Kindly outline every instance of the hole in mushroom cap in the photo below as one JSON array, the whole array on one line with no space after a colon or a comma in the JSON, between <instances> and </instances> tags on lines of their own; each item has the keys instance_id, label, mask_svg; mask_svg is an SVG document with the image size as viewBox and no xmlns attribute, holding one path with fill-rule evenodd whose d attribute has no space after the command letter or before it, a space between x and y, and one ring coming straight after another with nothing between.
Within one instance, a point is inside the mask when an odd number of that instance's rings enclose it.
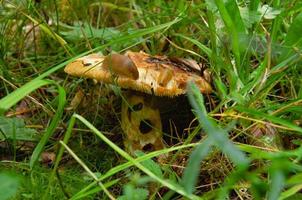
<instances>
[{"instance_id":1,"label":"hole in mushroom cap","mask_svg":"<svg viewBox=\"0 0 302 200\"><path fill-rule=\"evenodd\" d=\"M86 67L91 65L91 63L84 63L85 68Z\"/></svg>"},{"instance_id":2,"label":"hole in mushroom cap","mask_svg":"<svg viewBox=\"0 0 302 200\"><path fill-rule=\"evenodd\" d=\"M154 145L150 143L146 144L142 149L143 151L148 152L155 150L154 149Z\"/></svg>"},{"instance_id":3,"label":"hole in mushroom cap","mask_svg":"<svg viewBox=\"0 0 302 200\"><path fill-rule=\"evenodd\" d=\"M142 109L143 107L143 103L140 103L136 104L132 107L134 111L138 111Z\"/></svg>"},{"instance_id":4,"label":"hole in mushroom cap","mask_svg":"<svg viewBox=\"0 0 302 200\"><path fill-rule=\"evenodd\" d=\"M151 121L147 119L145 119L141 121L139 127L139 129L142 134L146 134L150 132L152 129L151 125L152 127L152 125Z\"/></svg>"},{"instance_id":5,"label":"hole in mushroom cap","mask_svg":"<svg viewBox=\"0 0 302 200\"><path fill-rule=\"evenodd\" d=\"M181 90L182 89L186 88L186 82L182 82L178 84L178 86Z\"/></svg>"},{"instance_id":6,"label":"hole in mushroom cap","mask_svg":"<svg viewBox=\"0 0 302 200\"><path fill-rule=\"evenodd\" d=\"M127 112L128 118L131 122L131 115L132 111L138 111L142 110L143 107L143 103L139 103L137 104L135 104L132 108L130 107L129 106Z\"/></svg>"}]
</instances>

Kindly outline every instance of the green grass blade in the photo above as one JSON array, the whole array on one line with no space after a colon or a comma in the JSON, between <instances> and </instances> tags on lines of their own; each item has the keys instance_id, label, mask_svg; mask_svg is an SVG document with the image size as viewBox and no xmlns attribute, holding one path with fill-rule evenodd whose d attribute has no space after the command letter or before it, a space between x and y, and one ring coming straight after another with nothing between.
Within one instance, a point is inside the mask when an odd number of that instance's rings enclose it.
<instances>
[{"instance_id":1,"label":"green grass blade","mask_svg":"<svg viewBox=\"0 0 302 200\"><path fill-rule=\"evenodd\" d=\"M103 190L101 187L96 187L92 189L75 197L70 198L70 200L84 199L86 198L90 195L100 192ZM116 179L111 181L110 181L103 184L105 188L109 188L114 185L118 183L119 183L120 179Z\"/></svg>"},{"instance_id":2,"label":"green grass blade","mask_svg":"<svg viewBox=\"0 0 302 200\"><path fill-rule=\"evenodd\" d=\"M252 91L254 92L253 96L250 96L249 104L248 102L246 105L253 105L254 102L260 101L266 97L272 90L277 83L286 75L286 72L282 71L282 72L277 73L272 76L269 77L265 82L265 84L262 84L258 85L257 90Z\"/></svg>"},{"instance_id":3,"label":"green grass blade","mask_svg":"<svg viewBox=\"0 0 302 200\"><path fill-rule=\"evenodd\" d=\"M187 40L191 42L197 46L210 58L211 58L212 54L212 50L205 45L198 41L192 38L185 36L186 35L176 33L175 35L174 33L174 35L182 38Z\"/></svg>"},{"instance_id":4,"label":"green grass blade","mask_svg":"<svg viewBox=\"0 0 302 200\"><path fill-rule=\"evenodd\" d=\"M191 154L187 165L184 172L182 179L182 184L184 188L188 193L192 194L195 190L195 186L197 182L198 177L200 170L200 165L203 159L207 156L210 151L213 144L213 143L208 137L207 139L199 144Z\"/></svg>"},{"instance_id":5,"label":"green grass blade","mask_svg":"<svg viewBox=\"0 0 302 200\"><path fill-rule=\"evenodd\" d=\"M285 177L282 170L280 169L274 169L270 174L271 183L270 185L270 189L268 193L268 200L273 200L278 199L283 188L284 187ZM274 162L273 163L274 165Z\"/></svg>"},{"instance_id":6,"label":"green grass blade","mask_svg":"<svg viewBox=\"0 0 302 200\"><path fill-rule=\"evenodd\" d=\"M270 32L271 41L273 42L277 41L278 32L280 31L280 30L282 19L279 14L274 20L272 25L271 34ZM272 6L275 8L279 8L281 3L281 1L277 0L279 1L273 1Z\"/></svg>"},{"instance_id":7,"label":"green grass blade","mask_svg":"<svg viewBox=\"0 0 302 200\"><path fill-rule=\"evenodd\" d=\"M302 33L302 13L300 13L300 14L296 16L291 25L285 38L285 45L290 46L294 45L297 46L301 46L302 44L301 31Z\"/></svg>"},{"instance_id":8,"label":"green grass blade","mask_svg":"<svg viewBox=\"0 0 302 200\"><path fill-rule=\"evenodd\" d=\"M272 122L286 127L290 129L299 133L300 134L302 134L302 128L286 120L261 112L257 111L257 110L240 106L236 106L235 109L241 112L243 112L253 116L259 118L265 119Z\"/></svg>"},{"instance_id":9,"label":"green grass blade","mask_svg":"<svg viewBox=\"0 0 302 200\"><path fill-rule=\"evenodd\" d=\"M285 47L283 52L279 60L280 61L282 61L286 59L291 56L294 52L294 48L296 48L300 49L301 52L302 48L302 40L301 36L302 28L302 13L300 13L300 14L296 16L289 28L288 32L285 37L284 42Z\"/></svg>"},{"instance_id":10,"label":"green grass blade","mask_svg":"<svg viewBox=\"0 0 302 200\"><path fill-rule=\"evenodd\" d=\"M233 5L237 3L236 2L232 0L229 0L228 3L226 6L223 0L215 0L215 2L226 27L230 36L231 36L232 44L232 50L234 54L237 70L235 73L238 74L238 70L240 69L241 61L240 51L239 38L239 33L241 32L242 26L238 25L239 28L237 30L237 23L236 26L234 20L229 13L228 9L229 9L235 6ZM234 9L235 14L235 21L242 21L240 15L236 14L236 10L238 10L237 4L235 10ZM228 8L227 9L227 5L228 5ZM240 16L240 20L239 18Z\"/></svg>"},{"instance_id":11,"label":"green grass blade","mask_svg":"<svg viewBox=\"0 0 302 200\"><path fill-rule=\"evenodd\" d=\"M297 194L301 194L302 193L298 192L302 190L301 178L299 182L301 183L298 183L284 191L284 193L283 191L278 199L280 200L287 199L291 199L288 197L291 197Z\"/></svg>"},{"instance_id":12,"label":"green grass blade","mask_svg":"<svg viewBox=\"0 0 302 200\"><path fill-rule=\"evenodd\" d=\"M22 13L36 25L34 26L39 26L41 29L42 30L48 35L54 39L54 40L59 42L61 44L59 45L65 46L67 43L64 39L54 32L48 27L49 26L42 23L40 23L32 17L31 16L24 13Z\"/></svg>"},{"instance_id":13,"label":"green grass blade","mask_svg":"<svg viewBox=\"0 0 302 200\"><path fill-rule=\"evenodd\" d=\"M240 11L236 0L225 0L224 3L225 7L227 11L230 15L229 15L232 21L235 26L236 31L241 34L246 32L246 28L242 18L241 17Z\"/></svg>"},{"instance_id":14,"label":"green grass blade","mask_svg":"<svg viewBox=\"0 0 302 200\"><path fill-rule=\"evenodd\" d=\"M260 4L260 0L251 0L249 6L249 10L252 11L257 11L258 8Z\"/></svg>"},{"instance_id":15,"label":"green grass blade","mask_svg":"<svg viewBox=\"0 0 302 200\"><path fill-rule=\"evenodd\" d=\"M5 171L1 171L0 174L0 200L2 200L13 199L13 198L16 194L20 185L20 178L14 174L8 173L3 172Z\"/></svg>"},{"instance_id":16,"label":"green grass blade","mask_svg":"<svg viewBox=\"0 0 302 200\"><path fill-rule=\"evenodd\" d=\"M190 82L188 89L188 97L191 104L197 117L199 122L209 137L217 147L218 148L230 158L234 164L238 166L238 168L246 168L249 164L249 159L245 156L243 152L242 152L228 139L227 132L216 125L213 120L210 119L207 115L206 109L204 105L204 101L202 96L199 90L195 84L191 83Z\"/></svg>"},{"instance_id":17,"label":"green grass blade","mask_svg":"<svg viewBox=\"0 0 302 200\"><path fill-rule=\"evenodd\" d=\"M274 73L278 73L278 72L287 68L292 65L296 62L300 61L300 55L296 54L293 55L287 58L275 66L271 69L271 73L276 74Z\"/></svg>"},{"instance_id":18,"label":"green grass blade","mask_svg":"<svg viewBox=\"0 0 302 200\"><path fill-rule=\"evenodd\" d=\"M146 160L140 163L142 164L142 165L148 169L158 177L160 178L164 178L163 173L158 163L157 163L151 159L147 159L149 160ZM138 151L134 153L136 154L136 156L140 157L146 154L143 153L145 152Z\"/></svg>"},{"instance_id":19,"label":"green grass blade","mask_svg":"<svg viewBox=\"0 0 302 200\"><path fill-rule=\"evenodd\" d=\"M58 107L53 118L52 119L50 125L48 126L46 131L42 137L38 144L35 148L32 154L30 161L30 168L32 169L37 160L39 159L40 155L44 149L44 147L46 144L51 135L53 134L58 125L64 110L64 108L66 101L66 94L64 88L55 83L53 83L57 86L58 92Z\"/></svg>"},{"instance_id":20,"label":"green grass blade","mask_svg":"<svg viewBox=\"0 0 302 200\"><path fill-rule=\"evenodd\" d=\"M49 182L46 190L45 191L45 195L41 198L43 199L47 199L47 194L48 194L50 189L52 186L55 179L55 176L61 160L65 149L64 146L61 145L56 157L55 163L51 174L50 175ZM68 142L72 134L72 132L76 119L73 115L70 120L68 125L67 130L64 136L63 141L66 144L68 144Z\"/></svg>"},{"instance_id":21,"label":"green grass blade","mask_svg":"<svg viewBox=\"0 0 302 200\"><path fill-rule=\"evenodd\" d=\"M43 86L48 85L53 83L52 81L46 80L33 80L19 88L14 91L0 100L0 115L2 115L10 108L16 104L30 93L35 90Z\"/></svg>"},{"instance_id":22,"label":"green grass blade","mask_svg":"<svg viewBox=\"0 0 302 200\"><path fill-rule=\"evenodd\" d=\"M65 134L63 140L63 142L67 145L70 138L72 134L72 130L74 126L76 120L74 116L72 116L69 122L66 133ZM53 176L54 176L57 169L59 165L59 163L62 158L64 151L64 146L61 146L56 157L56 159L53 171Z\"/></svg>"}]
</instances>

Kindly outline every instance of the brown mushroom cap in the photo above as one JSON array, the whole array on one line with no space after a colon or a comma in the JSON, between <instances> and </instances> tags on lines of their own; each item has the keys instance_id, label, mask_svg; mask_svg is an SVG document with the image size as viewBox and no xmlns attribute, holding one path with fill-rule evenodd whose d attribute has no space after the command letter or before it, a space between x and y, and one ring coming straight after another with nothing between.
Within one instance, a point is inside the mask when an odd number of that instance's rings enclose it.
<instances>
[{"instance_id":1,"label":"brown mushroom cap","mask_svg":"<svg viewBox=\"0 0 302 200\"><path fill-rule=\"evenodd\" d=\"M132 52L128 51L125 55L133 62L137 69L138 73L138 78L134 78L131 76L129 67L121 65L120 66L116 63L109 68L102 66L103 61L105 57L97 54L93 54L80 58L69 64L64 68L65 72L71 75L94 79L101 82L107 83L116 84L123 88L126 88L159 96L175 96L186 93L186 86L189 81L193 81L199 88L202 93L210 93L212 89L209 83L198 73L197 69L186 66L184 63L174 62L162 56L151 56L143 52ZM127 76L127 71L129 71L130 76ZM123 73L119 72L123 71Z\"/></svg>"}]
</instances>

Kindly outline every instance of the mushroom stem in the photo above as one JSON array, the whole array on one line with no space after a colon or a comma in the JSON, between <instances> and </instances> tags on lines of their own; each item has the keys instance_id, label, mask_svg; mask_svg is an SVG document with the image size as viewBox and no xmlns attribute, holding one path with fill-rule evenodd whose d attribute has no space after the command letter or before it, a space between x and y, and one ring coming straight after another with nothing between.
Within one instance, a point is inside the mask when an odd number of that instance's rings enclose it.
<instances>
[{"instance_id":1,"label":"mushroom stem","mask_svg":"<svg viewBox=\"0 0 302 200\"><path fill-rule=\"evenodd\" d=\"M121 126L123 130L125 136L124 143L126 151L127 151L133 155L136 150L146 151L145 152L162 149L164 146L162 136L162 126L160 114L159 109L152 105L152 96L143 94L129 91L130 92L123 93L124 97L125 97L122 103L121 114Z\"/></svg>"}]
</instances>

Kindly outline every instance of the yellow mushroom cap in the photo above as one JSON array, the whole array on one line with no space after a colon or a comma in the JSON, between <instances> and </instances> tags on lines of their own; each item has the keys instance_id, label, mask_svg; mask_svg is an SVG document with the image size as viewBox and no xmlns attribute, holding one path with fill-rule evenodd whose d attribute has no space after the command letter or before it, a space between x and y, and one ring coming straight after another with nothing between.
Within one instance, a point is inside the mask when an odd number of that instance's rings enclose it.
<instances>
[{"instance_id":1,"label":"yellow mushroom cap","mask_svg":"<svg viewBox=\"0 0 302 200\"><path fill-rule=\"evenodd\" d=\"M82 57L67 65L64 70L68 74L75 76L94 79L101 82L119 85L121 87L159 96L168 96L172 97L186 93L186 86L189 81L193 81L199 88L202 93L209 93L213 91L210 85L194 68L190 68L179 62L174 62L162 56L152 56L142 52L134 52L128 51L125 55L125 59L130 59L137 69L138 73L138 77L134 78L130 74L129 66L123 66L123 64L116 63L112 64L112 67L102 66L105 57L98 54L92 54ZM129 76L126 75L129 70Z\"/></svg>"}]
</instances>

